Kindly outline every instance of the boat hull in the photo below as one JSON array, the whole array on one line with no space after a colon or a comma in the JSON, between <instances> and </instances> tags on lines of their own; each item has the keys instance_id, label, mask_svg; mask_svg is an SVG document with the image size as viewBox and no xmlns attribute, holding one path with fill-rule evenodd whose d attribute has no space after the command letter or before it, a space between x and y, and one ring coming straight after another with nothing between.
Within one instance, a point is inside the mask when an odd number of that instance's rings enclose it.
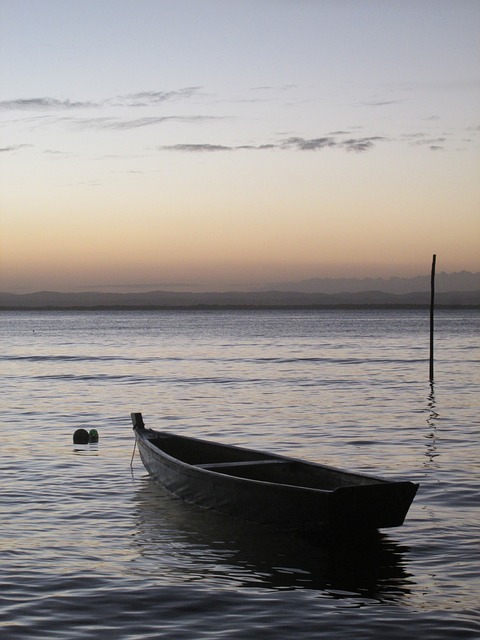
<instances>
[{"instance_id":1,"label":"boat hull","mask_svg":"<svg viewBox=\"0 0 480 640\"><path fill-rule=\"evenodd\" d=\"M231 447L142 428L135 428L138 447L143 464L154 480L171 493L187 502L234 517L286 530L311 532L329 529L355 532L401 525L419 486L410 482L395 482L341 471L321 465L236 447ZM212 445L213 462L192 464L178 459L162 450L162 439L171 443L178 437L183 448L187 441L193 452L198 449L203 456L209 453L208 445ZM315 485L321 482L332 485L324 489L303 484Z\"/></svg>"}]
</instances>

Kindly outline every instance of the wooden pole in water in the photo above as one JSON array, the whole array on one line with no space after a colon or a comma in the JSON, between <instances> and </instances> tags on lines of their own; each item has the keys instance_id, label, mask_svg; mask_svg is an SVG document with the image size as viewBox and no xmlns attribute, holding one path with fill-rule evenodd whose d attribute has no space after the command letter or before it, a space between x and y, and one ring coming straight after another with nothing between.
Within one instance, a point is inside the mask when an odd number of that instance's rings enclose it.
<instances>
[{"instance_id":1,"label":"wooden pole in water","mask_svg":"<svg viewBox=\"0 0 480 640\"><path fill-rule=\"evenodd\" d=\"M431 287L430 310L430 360L429 375L430 383L433 383L434 379L434 316L435 282L435 275L436 257L435 253L432 260L431 277Z\"/></svg>"}]
</instances>

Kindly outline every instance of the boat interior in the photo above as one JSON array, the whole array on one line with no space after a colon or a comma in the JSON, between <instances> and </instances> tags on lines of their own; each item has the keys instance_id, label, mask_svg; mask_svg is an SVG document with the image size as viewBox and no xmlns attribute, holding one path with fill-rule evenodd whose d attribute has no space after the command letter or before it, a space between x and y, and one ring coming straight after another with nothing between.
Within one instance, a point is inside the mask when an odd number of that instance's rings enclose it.
<instances>
[{"instance_id":1,"label":"boat interior","mask_svg":"<svg viewBox=\"0 0 480 640\"><path fill-rule=\"evenodd\" d=\"M149 438L153 445L171 457L201 469L234 477L330 491L340 487L382 483L379 479L367 477L308 462L299 461L241 448L171 435L155 433L153 437Z\"/></svg>"}]
</instances>

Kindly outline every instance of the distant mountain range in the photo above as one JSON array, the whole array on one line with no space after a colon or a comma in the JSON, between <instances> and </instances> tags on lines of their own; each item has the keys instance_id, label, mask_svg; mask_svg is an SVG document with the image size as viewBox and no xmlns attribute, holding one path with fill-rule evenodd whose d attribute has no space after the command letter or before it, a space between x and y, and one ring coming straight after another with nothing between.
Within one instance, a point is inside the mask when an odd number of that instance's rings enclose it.
<instances>
[{"instance_id":1,"label":"distant mountain range","mask_svg":"<svg viewBox=\"0 0 480 640\"><path fill-rule=\"evenodd\" d=\"M201 292L188 292L155 291L138 293L111 293L93 292L67 293L48 291L24 294L0 293L0 309L35 309L150 308L167 309L190 308L271 308L328 307L359 307L366 306L391 307L429 306L430 300L430 277L419 276L414 278L368 279L315 279L292 283L277 284L274 289L262 291ZM459 306L480 307L480 273L461 272L451 274L441 273L436 276L436 306Z\"/></svg>"}]
</instances>

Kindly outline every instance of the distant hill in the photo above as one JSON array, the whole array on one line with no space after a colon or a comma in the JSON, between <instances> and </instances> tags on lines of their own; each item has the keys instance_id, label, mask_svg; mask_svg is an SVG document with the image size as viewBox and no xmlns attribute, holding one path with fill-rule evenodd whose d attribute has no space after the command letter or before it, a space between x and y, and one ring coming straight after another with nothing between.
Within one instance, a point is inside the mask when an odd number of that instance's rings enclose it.
<instances>
[{"instance_id":1,"label":"distant hill","mask_svg":"<svg viewBox=\"0 0 480 640\"><path fill-rule=\"evenodd\" d=\"M323 307L358 307L367 306L394 307L428 306L430 301L429 290L398 294L376 290L340 293L326 293L272 290L251 292L216 292L204 293L155 291L143 293L106 293L94 292L66 293L45 291L27 294L0 293L0 309L69 309L116 308L128 309L143 308L173 309L180 308L278 308ZM473 291L461 291L437 292L436 297L436 306L463 306L480 307L480 289Z\"/></svg>"}]
</instances>

